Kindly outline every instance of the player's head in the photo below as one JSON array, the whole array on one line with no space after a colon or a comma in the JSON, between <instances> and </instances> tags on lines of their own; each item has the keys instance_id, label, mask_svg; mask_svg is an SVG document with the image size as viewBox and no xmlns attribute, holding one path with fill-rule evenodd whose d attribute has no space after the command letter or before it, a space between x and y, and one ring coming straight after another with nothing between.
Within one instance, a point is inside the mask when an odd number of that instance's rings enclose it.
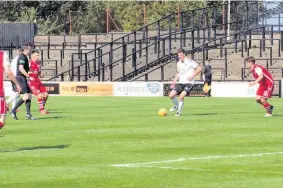
<instances>
[{"instance_id":1,"label":"player's head","mask_svg":"<svg viewBox=\"0 0 283 188\"><path fill-rule=\"evenodd\" d=\"M253 68L253 67L255 63L255 58L251 56L249 58L248 56L245 60L246 66L249 68Z\"/></svg>"},{"instance_id":2,"label":"player's head","mask_svg":"<svg viewBox=\"0 0 283 188\"><path fill-rule=\"evenodd\" d=\"M39 51L37 50L32 50L31 53L31 59L33 62L37 62L39 59Z\"/></svg>"},{"instance_id":3,"label":"player's head","mask_svg":"<svg viewBox=\"0 0 283 188\"><path fill-rule=\"evenodd\" d=\"M31 49L30 45L25 45L20 48L20 52L26 55L27 57L30 53L30 49Z\"/></svg>"},{"instance_id":4,"label":"player's head","mask_svg":"<svg viewBox=\"0 0 283 188\"><path fill-rule=\"evenodd\" d=\"M183 49L179 49L177 50L179 61L182 61L183 62L185 58L185 50Z\"/></svg>"}]
</instances>

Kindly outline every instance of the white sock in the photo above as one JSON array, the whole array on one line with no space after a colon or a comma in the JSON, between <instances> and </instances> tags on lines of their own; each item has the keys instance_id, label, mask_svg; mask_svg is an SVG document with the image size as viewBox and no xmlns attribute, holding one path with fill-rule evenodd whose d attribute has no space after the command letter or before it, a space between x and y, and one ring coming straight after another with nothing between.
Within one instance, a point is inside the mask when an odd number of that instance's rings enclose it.
<instances>
[{"instance_id":1,"label":"white sock","mask_svg":"<svg viewBox=\"0 0 283 188\"><path fill-rule=\"evenodd\" d=\"M178 101L176 97L175 96L172 100L172 101L176 108L177 106L178 108L179 103L178 105Z\"/></svg>"},{"instance_id":2,"label":"white sock","mask_svg":"<svg viewBox=\"0 0 283 188\"><path fill-rule=\"evenodd\" d=\"M184 101L179 101L179 104L178 111L181 112L184 104Z\"/></svg>"},{"instance_id":3,"label":"white sock","mask_svg":"<svg viewBox=\"0 0 283 188\"><path fill-rule=\"evenodd\" d=\"M14 101L20 96L19 93L15 92L13 92L13 93L6 102L6 104L8 104L12 102L13 101Z\"/></svg>"}]
</instances>

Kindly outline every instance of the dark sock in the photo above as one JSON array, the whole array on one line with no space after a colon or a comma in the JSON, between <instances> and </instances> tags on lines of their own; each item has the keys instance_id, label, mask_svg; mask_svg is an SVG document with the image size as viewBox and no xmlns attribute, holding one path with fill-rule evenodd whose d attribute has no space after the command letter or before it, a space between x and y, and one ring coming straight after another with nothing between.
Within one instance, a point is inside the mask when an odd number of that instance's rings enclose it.
<instances>
[{"instance_id":1,"label":"dark sock","mask_svg":"<svg viewBox=\"0 0 283 188\"><path fill-rule=\"evenodd\" d=\"M27 115L31 115L30 111L31 105L31 100L28 99L26 102L26 109Z\"/></svg>"},{"instance_id":2,"label":"dark sock","mask_svg":"<svg viewBox=\"0 0 283 188\"><path fill-rule=\"evenodd\" d=\"M209 89L208 94L209 98L211 95L211 89Z\"/></svg>"},{"instance_id":3,"label":"dark sock","mask_svg":"<svg viewBox=\"0 0 283 188\"><path fill-rule=\"evenodd\" d=\"M22 99L19 99L15 106L11 111L11 112L15 113L16 111L25 101L21 98Z\"/></svg>"}]
</instances>

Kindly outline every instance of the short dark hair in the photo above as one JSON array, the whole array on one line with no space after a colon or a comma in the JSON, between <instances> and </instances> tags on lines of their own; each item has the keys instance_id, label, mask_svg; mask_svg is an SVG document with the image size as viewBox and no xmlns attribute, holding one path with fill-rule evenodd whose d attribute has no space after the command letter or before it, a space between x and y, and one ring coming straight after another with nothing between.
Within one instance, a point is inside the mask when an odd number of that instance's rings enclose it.
<instances>
[{"instance_id":1,"label":"short dark hair","mask_svg":"<svg viewBox=\"0 0 283 188\"><path fill-rule=\"evenodd\" d=\"M31 55L32 54L38 53L39 55L39 51L34 49L34 50L31 51Z\"/></svg>"},{"instance_id":2,"label":"short dark hair","mask_svg":"<svg viewBox=\"0 0 283 188\"><path fill-rule=\"evenodd\" d=\"M245 58L245 62L250 62L255 63L255 58L252 56L248 56L250 57Z\"/></svg>"},{"instance_id":3,"label":"short dark hair","mask_svg":"<svg viewBox=\"0 0 283 188\"><path fill-rule=\"evenodd\" d=\"M185 50L181 48L177 50L177 53L185 53Z\"/></svg>"},{"instance_id":4,"label":"short dark hair","mask_svg":"<svg viewBox=\"0 0 283 188\"><path fill-rule=\"evenodd\" d=\"M24 52L23 51L28 49L32 47L28 44L26 44L22 46L21 45L20 52Z\"/></svg>"}]
</instances>

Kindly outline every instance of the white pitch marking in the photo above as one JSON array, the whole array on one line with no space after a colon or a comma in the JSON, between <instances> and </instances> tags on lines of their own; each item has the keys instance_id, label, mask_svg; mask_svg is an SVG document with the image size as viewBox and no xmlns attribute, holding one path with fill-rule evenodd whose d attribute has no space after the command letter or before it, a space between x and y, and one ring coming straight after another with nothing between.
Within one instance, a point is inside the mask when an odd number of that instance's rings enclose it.
<instances>
[{"instance_id":1,"label":"white pitch marking","mask_svg":"<svg viewBox=\"0 0 283 188\"><path fill-rule=\"evenodd\" d=\"M206 169L198 168L193 168L177 167L161 166L141 166L135 165L137 166L129 166L127 167L136 168L156 168L163 169L180 170L187 170L198 171L215 172L222 172L219 170ZM228 170L228 172L235 172L252 173L256 173L273 174L283 174L283 172L272 172L268 171L264 172L256 171L240 170Z\"/></svg>"},{"instance_id":2,"label":"white pitch marking","mask_svg":"<svg viewBox=\"0 0 283 188\"><path fill-rule=\"evenodd\" d=\"M183 158L172 160L159 161L147 162L141 163L123 164L115 164L111 166L118 167L125 167L138 166L154 164L171 163L184 161L191 160L197 160L214 159L231 158L249 157L262 156L266 155L270 155L283 154L283 150L282 152L272 152L266 153L248 154L231 155L215 156L197 157Z\"/></svg>"}]
</instances>

